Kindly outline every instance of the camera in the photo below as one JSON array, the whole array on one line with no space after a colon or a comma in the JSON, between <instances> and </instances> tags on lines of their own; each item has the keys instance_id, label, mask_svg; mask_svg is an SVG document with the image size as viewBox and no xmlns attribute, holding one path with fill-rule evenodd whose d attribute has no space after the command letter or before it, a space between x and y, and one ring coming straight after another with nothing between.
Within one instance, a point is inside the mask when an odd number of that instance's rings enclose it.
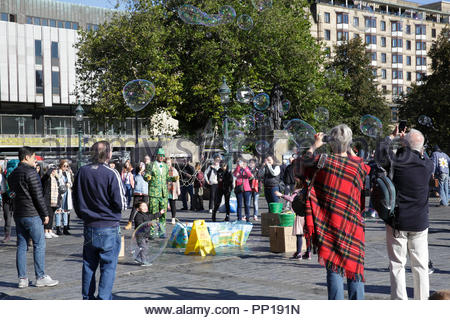
<instances>
[{"instance_id":1,"label":"camera","mask_svg":"<svg viewBox=\"0 0 450 320\"><path fill-rule=\"evenodd\" d=\"M331 139L332 138L328 135L324 135L322 139L322 140L324 143L328 143Z\"/></svg>"}]
</instances>

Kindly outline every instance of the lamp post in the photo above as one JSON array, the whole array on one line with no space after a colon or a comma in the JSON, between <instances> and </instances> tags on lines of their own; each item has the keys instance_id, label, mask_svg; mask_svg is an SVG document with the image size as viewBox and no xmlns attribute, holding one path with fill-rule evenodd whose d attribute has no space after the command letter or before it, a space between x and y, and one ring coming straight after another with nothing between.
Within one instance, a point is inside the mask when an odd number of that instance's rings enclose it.
<instances>
[{"instance_id":1,"label":"lamp post","mask_svg":"<svg viewBox=\"0 0 450 320\"><path fill-rule=\"evenodd\" d=\"M231 145L229 141L228 128L228 122L227 105L230 101L230 95L231 91L226 82L226 80L225 76L223 76L222 81L222 83L219 89L220 99L221 99L221 103L224 107L224 139L226 146L225 151L225 161L227 162L228 170L232 171L232 165L230 147L231 149Z\"/></svg>"},{"instance_id":2,"label":"lamp post","mask_svg":"<svg viewBox=\"0 0 450 320\"><path fill-rule=\"evenodd\" d=\"M75 111L75 119L77 123L78 127L77 134L78 132L78 155L77 168L79 169L81 166L81 160L82 156L81 151L81 136L83 132L83 126L84 110L81 105L81 103L79 99L78 101L78 105Z\"/></svg>"}]
</instances>

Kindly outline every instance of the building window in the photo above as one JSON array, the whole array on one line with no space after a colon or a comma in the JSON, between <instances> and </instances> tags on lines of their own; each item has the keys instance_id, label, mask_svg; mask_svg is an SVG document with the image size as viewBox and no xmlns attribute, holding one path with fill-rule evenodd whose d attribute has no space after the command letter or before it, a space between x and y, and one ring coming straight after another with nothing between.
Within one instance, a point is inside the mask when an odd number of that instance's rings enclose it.
<instances>
[{"instance_id":1,"label":"building window","mask_svg":"<svg viewBox=\"0 0 450 320\"><path fill-rule=\"evenodd\" d=\"M396 107L392 107L391 110L391 118L392 122L397 122L399 121L398 114L398 108Z\"/></svg>"},{"instance_id":2,"label":"building window","mask_svg":"<svg viewBox=\"0 0 450 320\"><path fill-rule=\"evenodd\" d=\"M9 22L17 22L17 18L15 14L9 14Z\"/></svg>"},{"instance_id":3,"label":"building window","mask_svg":"<svg viewBox=\"0 0 450 320\"><path fill-rule=\"evenodd\" d=\"M65 29L71 29L71 25L72 26L71 22L67 22L66 20L65 25Z\"/></svg>"},{"instance_id":4,"label":"building window","mask_svg":"<svg viewBox=\"0 0 450 320\"><path fill-rule=\"evenodd\" d=\"M386 47L386 37L381 37L381 47Z\"/></svg>"},{"instance_id":5,"label":"building window","mask_svg":"<svg viewBox=\"0 0 450 320\"><path fill-rule=\"evenodd\" d=\"M42 65L42 45L41 40L35 40L35 64L40 65Z\"/></svg>"},{"instance_id":6,"label":"building window","mask_svg":"<svg viewBox=\"0 0 450 320\"><path fill-rule=\"evenodd\" d=\"M354 17L353 20L353 24L355 27L359 27L359 18L358 17Z\"/></svg>"},{"instance_id":7,"label":"building window","mask_svg":"<svg viewBox=\"0 0 450 320\"><path fill-rule=\"evenodd\" d=\"M397 79L403 79L403 72L404 71L400 70L393 69L392 72L392 79L396 80Z\"/></svg>"},{"instance_id":8,"label":"building window","mask_svg":"<svg viewBox=\"0 0 450 320\"><path fill-rule=\"evenodd\" d=\"M411 63L411 56L406 56L406 65L409 65L410 67Z\"/></svg>"},{"instance_id":9,"label":"building window","mask_svg":"<svg viewBox=\"0 0 450 320\"><path fill-rule=\"evenodd\" d=\"M434 28L433 27L431 31L432 35L432 38L436 38L436 29Z\"/></svg>"},{"instance_id":10,"label":"building window","mask_svg":"<svg viewBox=\"0 0 450 320\"><path fill-rule=\"evenodd\" d=\"M424 25L417 25L415 26L416 30L416 35L426 35L426 26Z\"/></svg>"},{"instance_id":11,"label":"building window","mask_svg":"<svg viewBox=\"0 0 450 320\"><path fill-rule=\"evenodd\" d=\"M370 52L371 61L376 61L377 60L377 56L376 52L372 52L371 54Z\"/></svg>"},{"instance_id":12,"label":"building window","mask_svg":"<svg viewBox=\"0 0 450 320\"><path fill-rule=\"evenodd\" d=\"M330 14L329 12L325 12L324 15L324 19L325 23L330 23Z\"/></svg>"},{"instance_id":13,"label":"building window","mask_svg":"<svg viewBox=\"0 0 450 320\"><path fill-rule=\"evenodd\" d=\"M34 17L33 19L34 25L36 25L40 26L41 24L41 19L37 17Z\"/></svg>"},{"instance_id":14,"label":"building window","mask_svg":"<svg viewBox=\"0 0 450 320\"><path fill-rule=\"evenodd\" d=\"M27 16L26 19L26 24L33 24L33 18L29 16ZM6 21L8 20L3 20Z\"/></svg>"},{"instance_id":15,"label":"building window","mask_svg":"<svg viewBox=\"0 0 450 320\"><path fill-rule=\"evenodd\" d=\"M345 31L338 31L337 34L337 41L344 41L349 39L349 33Z\"/></svg>"},{"instance_id":16,"label":"building window","mask_svg":"<svg viewBox=\"0 0 450 320\"><path fill-rule=\"evenodd\" d=\"M365 20L365 27L368 28L376 28L376 18L372 18L366 17Z\"/></svg>"},{"instance_id":17,"label":"building window","mask_svg":"<svg viewBox=\"0 0 450 320\"><path fill-rule=\"evenodd\" d=\"M44 26L48 26L48 19L42 19L41 21L41 25Z\"/></svg>"},{"instance_id":18,"label":"building window","mask_svg":"<svg viewBox=\"0 0 450 320\"><path fill-rule=\"evenodd\" d=\"M331 51L330 47L327 47L324 49L325 55L328 59L329 58L331 57Z\"/></svg>"},{"instance_id":19,"label":"building window","mask_svg":"<svg viewBox=\"0 0 450 320\"><path fill-rule=\"evenodd\" d=\"M376 44L376 35L366 35L365 38L366 45L373 44L377 45Z\"/></svg>"},{"instance_id":20,"label":"building window","mask_svg":"<svg viewBox=\"0 0 450 320\"><path fill-rule=\"evenodd\" d=\"M63 22L61 21L57 21L57 27L59 28L63 28Z\"/></svg>"},{"instance_id":21,"label":"building window","mask_svg":"<svg viewBox=\"0 0 450 320\"><path fill-rule=\"evenodd\" d=\"M411 81L411 72L407 72L407 81Z\"/></svg>"},{"instance_id":22,"label":"building window","mask_svg":"<svg viewBox=\"0 0 450 320\"><path fill-rule=\"evenodd\" d=\"M403 92L403 88L404 87L400 86L393 85L392 88L392 92L393 96L398 96L402 94Z\"/></svg>"},{"instance_id":23,"label":"building window","mask_svg":"<svg viewBox=\"0 0 450 320\"><path fill-rule=\"evenodd\" d=\"M406 50L411 50L411 41L410 40L406 40Z\"/></svg>"},{"instance_id":24,"label":"building window","mask_svg":"<svg viewBox=\"0 0 450 320\"><path fill-rule=\"evenodd\" d=\"M325 40L329 40L331 39L331 35L330 30L325 29L325 35L324 33L325 37L324 35Z\"/></svg>"},{"instance_id":25,"label":"building window","mask_svg":"<svg viewBox=\"0 0 450 320\"><path fill-rule=\"evenodd\" d=\"M387 74L386 69L381 69L381 77L382 79L386 79L387 78Z\"/></svg>"},{"instance_id":26,"label":"building window","mask_svg":"<svg viewBox=\"0 0 450 320\"><path fill-rule=\"evenodd\" d=\"M398 38L392 38L392 48L402 48L402 39Z\"/></svg>"},{"instance_id":27,"label":"building window","mask_svg":"<svg viewBox=\"0 0 450 320\"><path fill-rule=\"evenodd\" d=\"M337 24L348 24L348 14L344 13L337 13Z\"/></svg>"},{"instance_id":28,"label":"building window","mask_svg":"<svg viewBox=\"0 0 450 320\"><path fill-rule=\"evenodd\" d=\"M386 85L382 85L382 91L385 95L387 92L387 86Z\"/></svg>"},{"instance_id":29,"label":"building window","mask_svg":"<svg viewBox=\"0 0 450 320\"><path fill-rule=\"evenodd\" d=\"M406 34L411 34L411 26L410 25L406 25Z\"/></svg>"},{"instance_id":30,"label":"building window","mask_svg":"<svg viewBox=\"0 0 450 320\"><path fill-rule=\"evenodd\" d=\"M382 63L386 63L386 53L381 53L381 59Z\"/></svg>"},{"instance_id":31,"label":"building window","mask_svg":"<svg viewBox=\"0 0 450 320\"><path fill-rule=\"evenodd\" d=\"M72 29L74 30L78 30L78 23L74 22L72 25Z\"/></svg>"},{"instance_id":32,"label":"building window","mask_svg":"<svg viewBox=\"0 0 450 320\"><path fill-rule=\"evenodd\" d=\"M408 94L412 92L412 88L411 87L407 87L407 92Z\"/></svg>"},{"instance_id":33,"label":"building window","mask_svg":"<svg viewBox=\"0 0 450 320\"><path fill-rule=\"evenodd\" d=\"M419 72L417 72L416 75L416 81L422 81L424 79L425 75L425 73Z\"/></svg>"},{"instance_id":34,"label":"building window","mask_svg":"<svg viewBox=\"0 0 450 320\"><path fill-rule=\"evenodd\" d=\"M416 41L416 51L425 50L426 50L426 42L424 41Z\"/></svg>"},{"instance_id":35,"label":"building window","mask_svg":"<svg viewBox=\"0 0 450 320\"><path fill-rule=\"evenodd\" d=\"M56 27L56 20L50 20L50 27Z\"/></svg>"},{"instance_id":36,"label":"building window","mask_svg":"<svg viewBox=\"0 0 450 320\"><path fill-rule=\"evenodd\" d=\"M374 78L378 77L377 76L377 71L374 67L374 69L372 69L372 73Z\"/></svg>"},{"instance_id":37,"label":"building window","mask_svg":"<svg viewBox=\"0 0 450 320\"><path fill-rule=\"evenodd\" d=\"M58 42L51 42L51 57L54 58L59 58L58 46Z\"/></svg>"},{"instance_id":38,"label":"building window","mask_svg":"<svg viewBox=\"0 0 450 320\"><path fill-rule=\"evenodd\" d=\"M426 57L421 56L417 56L416 59L416 66L426 66Z\"/></svg>"},{"instance_id":39,"label":"building window","mask_svg":"<svg viewBox=\"0 0 450 320\"><path fill-rule=\"evenodd\" d=\"M386 22L384 21L380 21L380 27L381 31L385 31L386 29Z\"/></svg>"},{"instance_id":40,"label":"building window","mask_svg":"<svg viewBox=\"0 0 450 320\"><path fill-rule=\"evenodd\" d=\"M394 32L401 32L402 30L402 26L401 22L397 22L399 21L395 22L392 22L391 25L391 31Z\"/></svg>"},{"instance_id":41,"label":"building window","mask_svg":"<svg viewBox=\"0 0 450 320\"><path fill-rule=\"evenodd\" d=\"M43 94L43 75L43 71L41 70L36 70L36 94Z\"/></svg>"},{"instance_id":42,"label":"building window","mask_svg":"<svg viewBox=\"0 0 450 320\"><path fill-rule=\"evenodd\" d=\"M59 95L60 93L60 75L59 71L52 71L52 91L53 95Z\"/></svg>"},{"instance_id":43,"label":"building window","mask_svg":"<svg viewBox=\"0 0 450 320\"><path fill-rule=\"evenodd\" d=\"M402 55L394 54L392 54L392 63L395 64L401 64L403 61L402 57L403 57Z\"/></svg>"}]
</instances>

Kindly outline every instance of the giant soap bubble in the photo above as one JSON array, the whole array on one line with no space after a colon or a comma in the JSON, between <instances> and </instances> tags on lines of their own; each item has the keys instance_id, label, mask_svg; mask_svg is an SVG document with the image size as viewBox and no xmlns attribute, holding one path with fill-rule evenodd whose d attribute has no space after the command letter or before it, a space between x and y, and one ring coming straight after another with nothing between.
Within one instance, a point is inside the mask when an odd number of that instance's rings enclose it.
<instances>
[{"instance_id":1,"label":"giant soap bubble","mask_svg":"<svg viewBox=\"0 0 450 320\"><path fill-rule=\"evenodd\" d=\"M314 118L319 122L324 123L322 122L327 122L329 119L329 112L327 108L321 107L319 107L315 109L314 114Z\"/></svg>"},{"instance_id":2,"label":"giant soap bubble","mask_svg":"<svg viewBox=\"0 0 450 320\"><path fill-rule=\"evenodd\" d=\"M258 154L263 155L269 152L270 150L270 145L267 141L263 140L262 140L255 142L255 148Z\"/></svg>"},{"instance_id":3,"label":"giant soap bubble","mask_svg":"<svg viewBox=\"0 0 450 320\"><path fill-rule=\"evenodd\" d=\"M360 124L360 129L363 134L370 137L377 138L382 132L382 123L377 117L370 115L363 115L365 116L361 117Z\"/></svg>"},{"instance_id":4,"label":"giant soap bubble","mask_svg":"<svg viewBox=\"0 0 450 320\"><path fill-rule=\"evenodd\" d=\"M259 123L264 121L265 119L265 114L259 111L257 112L255 112L254 115L255 122L258 122Z\"/></svg>"},{"instance_id":5,"label":"giant soap bubble","mask_svg":"<svg viewBox=\"0 0 450 320\"><path fill-rule=\"evenodd\" d=\"M259 111L263 111L267 109L270 104L270 98L268 94L266 93L260 93L253 98L253 104L256 110L257 109Z\"/></svg>"},{"instance_id":6,"label":"giant soap bubble","mask_svg":"<svg viewBox=\"0 0 450 320\"><path fill-rule=\"evenodd\" d=\"M137 227L132 236L129 250L132 257L136 263L147 266L151 265L152 262L162 254L167 245L168 239L164 225L157 220L151 220L143 223Z\"/></svg>"},{"instance_id":7,"label":"giant soap bubble","mask_svg":"<svg viewBox=\"0 0 450 320\"><path fill-rule=\"evenodd\" d=\"M155 88L152 82L146 80L139 79L128 82L124 87L123 90L123 96L125 101L128 106L136 112L144 109L147 105L153 98L155 94Z\"/></svg>"},{"instance_id":8,"label":"giant soap bubble","mask_svg":"<svg viewBox=\"0 0 450 320\"><path fill-rule=\"evenodd\" d=\"M198 8L192 5L188 4L184 4L178 8L178 15L182 21L188 24L204 24L207 14Z\"/></svg>"},{"instance_id":9,"label":"giant soap bubble","mask_svg":"<svg viewBox=\"0 0 450 320\"><path fill-rule=\"evenodd\" d=\"M253 91L250 87L246 86L239 88L236 93L236 99L241 103L249 104L253 99L254 95Z\"/></svg>"},{"instance_id":10,"label":"giant soap bubble","mask_svg":"<svg viewBox=\"0 0 450 320\"><path fill-rule=\"evenodd\" d=\"M252 3L255 9L260 12L266 9L268 9L272 8L273 2L272 0L251 0Z\"/></svg>"},{"instance_id":11,"label":"giant soap bubble","mask_svg":"<svg viewBox=\"0 0 450 320\"><path fill-rule=\"evenodd\" d=\"M229 23L233 22L236 17L236 12L234 8L230 6L226 5L219 9L219 15L221 16L223 23Z\"/></svg>"},{"instance_id":12,"label":"giant soap bubble","mask_svg":"<svg viewBox=\"0 0 450 320\"><path fill-rule=\"evenodd\" d=\"M315 129L309 124L306 122L300 119L292 119L287 123L285 128L289 133L295 141L307 140L311 140L314 141L314 136L316 133Z\"/></svg>"},{"instance_id":13,"label":"giant soap bubble","mask_svg":"<svg viewBox=\"0 0 450 320\"><path fill-rule=\"evenodd\" d=\"M255 119L253 115L249 114L250 115L245 115L241 120L241 127L246 131L250 131L254 130L256 126Z\"/></svg>"},{"instance_id":14,"label":"giant soap bubble","mask_svg":"<svg viewBox=\"0 0 450 320\"><path fill-rule=\"evenodd\" d=\"M283 100L282 103L282 113L285 114L289 111L291 106L291 102L288 100Z\"/></svg>"},{"instance_id":15,"label":"giant soap bubble","mask_svg":"<svg viewBox=\"0 0 450 320\"><path fill-rule=\"evenodd\" d=\"M253 20L250 15L242 14L244 15L240 15L237 20L237 24L240 29L247 31L252 29L253 27Z\"/></svg>"}]
</instances>

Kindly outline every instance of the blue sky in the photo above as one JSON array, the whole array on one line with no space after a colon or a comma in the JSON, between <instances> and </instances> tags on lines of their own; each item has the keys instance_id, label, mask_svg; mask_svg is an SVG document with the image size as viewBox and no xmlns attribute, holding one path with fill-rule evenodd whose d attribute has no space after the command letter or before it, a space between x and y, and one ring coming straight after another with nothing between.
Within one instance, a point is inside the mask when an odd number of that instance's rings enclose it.
<instances>
[{"instance_id":1,"label":"blue sky","mask_svg":"<svg viewBox=\"0 0 450 320\"><path fill-rule=\"evenodd\" d=\"M58 0L56 1L73 3L92 6L110 8L114 8L114 7L117 2L117 0ZM421 3L419 4L424 4L436 2L440 1L438 0L413 0L412 2Z\"/></svg>"}]
</instances>

